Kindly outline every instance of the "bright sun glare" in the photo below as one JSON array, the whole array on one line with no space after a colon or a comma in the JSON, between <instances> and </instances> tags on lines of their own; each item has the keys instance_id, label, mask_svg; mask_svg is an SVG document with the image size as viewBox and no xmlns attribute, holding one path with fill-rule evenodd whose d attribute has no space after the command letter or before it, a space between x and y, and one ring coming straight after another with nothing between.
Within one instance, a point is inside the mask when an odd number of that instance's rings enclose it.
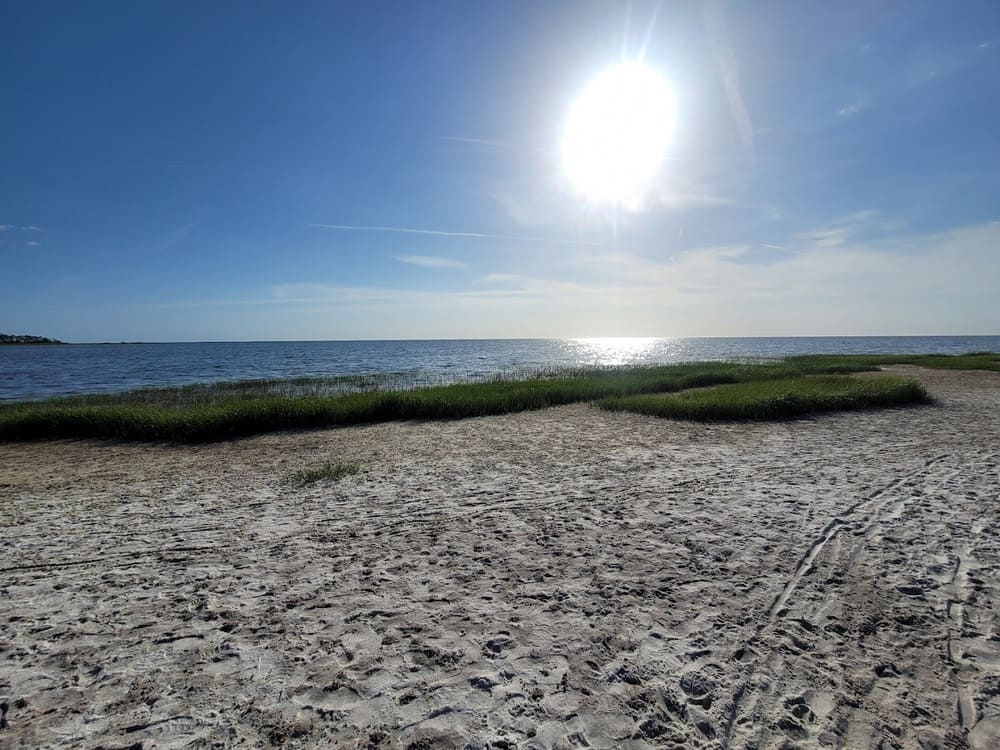
<instances>
[{"instance_id":1,"label":"bright sun glare","mask_svg":"<svg viewBox=\"0 0 1000 750\"><path fill-rule=\"evenodd\" d=\"M670 141L673 119L673 100L669 85L657 71L640 63L622 63L607 70L590 83L571 108L562 143L562 156L565 170L574 189L589 199L597 201L628 202L639 199L657 173Z\"/></svg>"}]
</instances>

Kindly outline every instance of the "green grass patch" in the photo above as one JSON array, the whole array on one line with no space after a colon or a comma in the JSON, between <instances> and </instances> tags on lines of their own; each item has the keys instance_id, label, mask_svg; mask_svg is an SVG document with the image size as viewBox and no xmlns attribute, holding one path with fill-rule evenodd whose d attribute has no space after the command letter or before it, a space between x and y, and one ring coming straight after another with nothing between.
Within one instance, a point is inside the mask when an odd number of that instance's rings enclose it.
<instances>
[{"instance_id":1,"label":"green grass patch","mask_svg":"<svg viewBox=\"0 0 1000 750\"><path fill-rule=\"evenodd\" d=\"M801 367L812 372L817 372L824 368L826 372L855 372L863 370L875 370L882 366L897 364L906 364L935 369L964 370L981 370L1000 371L1000 353L986 352L973 352L959 355L936 355L932 354L910 355L808 355L788 358L784 361L789 365Z\"/></svg>"},{"instance_id":2,"label":"green grass patch","mask_svg":"<svg viewBox=\"0 0 1000 750\"><path fill-rule=\"evenodd\" d=\"M361 468L359 464L351 462L344 462L332 463L328 462L320 466L301 469L292 474L292 482L303 486L326 480L335 481L360 472Z\"/></svg>"},{"instance_id":3,"label":"green grass patch","mask_svg":"<svg viewBox=\"0 0 1000 750\"><path fill-rule=\"evenodd\" d=\"M69 438L101 438L191 443L234 438L274 431L418 419L451 419L501 414L639 393L666 392L749 379L779 377L798 370L780 364L696 363L669 366L600 368L573 371L525 380L473 383L395 391L374 391L325 396L264 396L248 394L209 394L203 402L175 401L168 395L140 402L131 394L102 397L96 404L72 398L0 406L0 440L27 440Z\"/></svg>"},{"instance_id":4,"label":"green grass patch","mask_svg":"<svg viewBox=\"0 0 1000 750\"><path fill-rule=\"evenodd\" d=\"M931 403L932 399L920 384L912 380L890 377L864 378L841 375L809 375L793 378L739 383L667 395L654 394L602 399L597 404L604 409L635 412L655 416L698 421L756 421L785 419L818 413Z\"/></svg>"},{"instance_id":5,"label":"green grass patch","mask_svg":"<svg viewBox=\"0 0 1000 750\"><path fill-rule=\"evenodd\" d=\"M67 396L47 399L46 404L65 406L140 406L189 407L273 397L282 398L320 397L350 393L402 390L433 385L417 372L391 372L367 375L313 376L273 379L250 379L239 381L221 381L171 386L143 388L115 393L98 393ZM11 404L0 404L1 411Z\"/></svg>"},{"instance_id":6,"label":"green grass patch","mask_svg":"<svg viewBox=\"0 0 1000 750\"><path fill-rule=\"evenodd\" d=\"M509 413L580 402L621 403L625 397L676 392L706 386L788 380L807 375L846 374L878 369L882 365L899 363L953 369L1000 369L1000 353L974 353L960 356L928 355L831 355L795 357L773 362L708 362L653 366L598 367L536 373L525 378L413 388L387 386L411 383L399 372L388 380L358 376L248 381L141 390L120 394L81 396L0 405L0 441L72 438L89 438L190 443L231 439L268 432L404 420L452 419ZM793 405L785 416L820 410L821 398L815 393L806 412ZM837 408L862 408L864 393L855 393L858 406ZM835 402L848 403L847 396Z\"/></svg>"}]
</instances>

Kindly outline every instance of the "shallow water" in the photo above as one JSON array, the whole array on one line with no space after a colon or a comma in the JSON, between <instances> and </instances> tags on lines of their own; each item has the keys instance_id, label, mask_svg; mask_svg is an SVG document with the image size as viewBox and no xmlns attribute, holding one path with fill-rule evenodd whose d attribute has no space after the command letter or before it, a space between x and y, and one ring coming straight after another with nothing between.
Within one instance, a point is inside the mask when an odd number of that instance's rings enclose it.
<instances>
[{"instance_id":1,"label":"shallow water","mask_svg":"<svg viewBox=\"0 0 1000 750\"><path fill-rule=\"evenodd\" d=\"M524 374L539 370L588 365L647 364L742 358L762 358L818 353L963 353L975 350L1000 351L1000 336L934 336L926 337L807 337L451 340L262 342L231 342L0 346L0 400L16 400L85 393L112 393L136 388L251 379L346 375L392 375L393 382L408 384L433 384Z\"/></svg>"}]
</instances>

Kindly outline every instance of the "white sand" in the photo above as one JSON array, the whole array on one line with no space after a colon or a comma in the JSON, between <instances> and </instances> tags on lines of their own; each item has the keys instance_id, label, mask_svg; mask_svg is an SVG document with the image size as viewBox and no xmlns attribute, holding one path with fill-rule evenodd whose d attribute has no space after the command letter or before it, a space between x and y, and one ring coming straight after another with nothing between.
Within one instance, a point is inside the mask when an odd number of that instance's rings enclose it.
<instances>
[{"instance_id":1,"label":"white sand","mask_svg":"<svg viewBox=\"0 0 1000 750\"><path fill-rule=\"evenodd\" d=\"M936 407L841 415L770 425L693 425L575 406L510 416L445 423L411 423L269 436L200 448L70 442L0 446L0 701L8 704L0 747L169 748L298 746L447 748L562 747L1000 748L1000 374L918 372L942 403ZM286 480L293 470L329 460L359 460L366 473L299 489Z\"/></svg>"}]
</instances>

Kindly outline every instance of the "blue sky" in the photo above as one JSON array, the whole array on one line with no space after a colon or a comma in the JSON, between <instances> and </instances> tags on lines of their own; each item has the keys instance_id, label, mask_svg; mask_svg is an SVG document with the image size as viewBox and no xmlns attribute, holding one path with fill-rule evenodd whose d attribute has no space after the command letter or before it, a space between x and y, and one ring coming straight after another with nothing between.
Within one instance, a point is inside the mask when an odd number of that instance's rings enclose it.
<instances>
[{"instance_id":1,"label":"blue sky","mask_svg":"<svg viewBox=\"0 0 1000 750\"><path fill-rule=\"evenodd\" d=\"M711 2L113 3L5 2L0 9L0 68L3 84L0 154L0 331L54 336L69 341L740 335L998 334L1000 318L1000 2ZM568 183L559 148L570 107L589 81L616 62L640 58L670 82L675 114L667 156L640 199L619 206L589 201Z\"/></svg>"}]
</instances>

